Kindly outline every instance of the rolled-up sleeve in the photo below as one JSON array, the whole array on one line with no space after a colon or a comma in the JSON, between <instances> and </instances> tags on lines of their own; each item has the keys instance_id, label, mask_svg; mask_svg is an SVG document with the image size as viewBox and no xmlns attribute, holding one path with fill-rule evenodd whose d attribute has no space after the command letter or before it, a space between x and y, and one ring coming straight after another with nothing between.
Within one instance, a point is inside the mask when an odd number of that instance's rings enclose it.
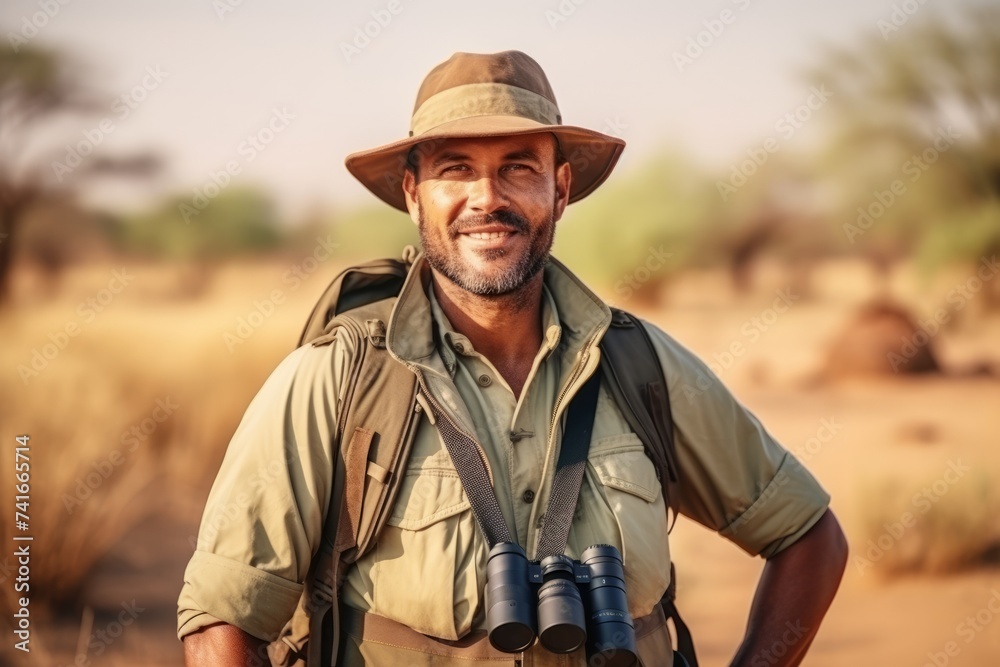
<instances>
[{"instance_id":1,"label":"rolled-up sleeve","mask_svg":"<svg viewBox=\"0 0 1000 667\"><path fill-rule=\"evenodd\" d=\"M339 339L322 346L305 345L293 351L277 366L249 405L231 441L208 498L198 533L196 549L187 567L178 603L178 635L179 639L219 620L240 628L259 639L273 640L296 608L313 557L319 547L331 493L337 435L337 405L352 350Z\"/></svg>"},{"instance_id":2,"label":"rolled-up sleeve","mask_svg":"<svg viewBox=\"0 0 1000 667\"><path fill-rule=\"evenodd\" d=\"M646 323L666 375L670 395L679 470L678 507L682 514L719 533L750 554L770 558L805 534L825 513L831 498L805 467L767 432L755 416L742 406L709 368L692 353L656 326Z\"/></svg>"}]
</instances>

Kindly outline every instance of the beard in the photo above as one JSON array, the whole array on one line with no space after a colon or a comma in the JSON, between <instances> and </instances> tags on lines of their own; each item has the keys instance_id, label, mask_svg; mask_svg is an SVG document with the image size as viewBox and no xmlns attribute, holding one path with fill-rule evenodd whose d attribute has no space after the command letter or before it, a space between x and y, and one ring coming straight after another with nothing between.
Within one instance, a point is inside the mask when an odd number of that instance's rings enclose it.
<instances>
[{"instance_id":1,"label":"beard","mask_svg":"<svg viewBox=\"0 0 1000 667\"><path fill-rule=\"evenodd\" d=\"M554 238L554 210L550 212L546 219L533 227L524 217L511 211L503 210L489 214L460 217L445 229L429 226L426 222L423 209L418 198L418 227L425 258L431 267L463 289L478 296L497 297L513 294L522 288L543 269L549 258ZM489 273L476 269L463 259L458 244L458 237L464 230L491 223L500 223L515 229L517 233L528 236L528 247L515 257L510 257L505 266ZM510 251L501 248L478 251L479 256L490 263L499 262L510 255Z\"/></svg>"}]
</instances>

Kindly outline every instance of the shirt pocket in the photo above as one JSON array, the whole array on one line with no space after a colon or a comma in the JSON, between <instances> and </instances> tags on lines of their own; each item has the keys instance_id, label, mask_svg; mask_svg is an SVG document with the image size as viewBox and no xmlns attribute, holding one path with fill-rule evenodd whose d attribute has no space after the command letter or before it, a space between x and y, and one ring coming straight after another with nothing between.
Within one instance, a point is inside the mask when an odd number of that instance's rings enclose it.
<instances>
[{"instance_id":1,"label":"shirt pocket","mask_svg":"<svg viewBox=\"0 0 1000 667\"><path fill-rule=\"evenodd\" d=\"M375 565L372 569L373 612L404 624L424 634L448 640L457 640L469 632L480 601L479 565L485 568L485 549L478 538L470 504L455 469L421 467L407 469L391 514L377 542Z\"/></svg>"},{"instance_id":2,"label":"shirt pocket","mask_svg":"<svg viewBox=\"0 0 1000 667\"><path fill-rule=\"evenodd\" d=\"M588 474L595 506L591 510L593 523L617 527L618 535L608 535L604 540L613 542L618 538L616 545L622 553L630 612L635 618L648 614L659 601L669 582L670 557L667 536L667 512L655 466L645 453L641 440L633 432L604 438L593 443L588 458Z\"/></svg>"}]
</instances>

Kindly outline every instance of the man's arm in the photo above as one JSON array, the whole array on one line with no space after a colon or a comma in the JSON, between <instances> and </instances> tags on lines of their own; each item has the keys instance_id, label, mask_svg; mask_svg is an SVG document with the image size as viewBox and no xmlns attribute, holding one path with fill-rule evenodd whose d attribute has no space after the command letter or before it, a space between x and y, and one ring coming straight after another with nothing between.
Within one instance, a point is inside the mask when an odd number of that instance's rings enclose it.
<instances>
[{"instance_id":1,"label":"man's arm","mask_svg":"<svg viewBox=\"0 0 1000 667\"><path fill-rule=\"evenodd\" d=\"M226 623L217 623L203 628L183 638L185 663L186 667L218 666L225 667L264 667L271 664L267 654L268 643L251 635L240 629Z\"/></svg>"},{"instance_id":2,"label":"man's arm","mask_svg":"<svg viewBox=\"0 0 1000 667\"><path fill-rule=\"evenodd\" d=\"M184 582L178 597L178 637L183 640L189 664L269 664L265 653L252 650L245 662L227 650L245 645L256 649L259 643L240 634L271 640L277 636L299 605L309 567L321 543L332 486L338 447L336 408L353 349L339 338L330 345L305 345L292 352L276 367L251 402L231 440L207 501L198 534L197 547L184 573ZM188 637L209 626L216 626L189 642ZM218 651L219 659L208 658Z\"/></svg>"},{"instance_id":3,"label":"man's arm","mask_svg":"<svg viewBox=\"0 0 1000 667\"><path fill-rule=\"evenodd\" d=\"M818 630L819 626L837 591L847 562L848 549L845 537L833 513L828 509L816 524L798 540L768 560L763 571L753 602L744 639L732 662L732 667L757 667L761 665L792 667L800 664Z\"/></svg>"}]
</instances>

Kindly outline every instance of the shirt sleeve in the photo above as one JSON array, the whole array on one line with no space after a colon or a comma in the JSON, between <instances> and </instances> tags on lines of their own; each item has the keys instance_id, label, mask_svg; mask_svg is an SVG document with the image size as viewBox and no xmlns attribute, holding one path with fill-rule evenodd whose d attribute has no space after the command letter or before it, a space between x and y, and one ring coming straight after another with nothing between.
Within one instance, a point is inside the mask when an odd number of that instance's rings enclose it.
<instances>
[{"instance_id":1,"label":"shirt sleeve","mask_svg":"<svg viewBox=\"0 0 1000 667\"><path fill-rule=\"evenodd\" d=\"M670 397L679 470L678 503L680 513L719 533L750 554L770 558L805 534L825 513L831 498L803 465L768 433L755 416L742 406L709 368L691 352L656 326L645 323L664 369Z\"/></svg>"},{"instance_id":2,"label":"shirt sleeve","mask_svg":"<svg viewBox=\"0 0 1000 667\"><path fill-rule=\"evenodd\" d=\"M200 526L195 553L188 564L178 602L178 635L179 639L209 624L225 621L260 639L273 640L296 609L313 556L319 547L331 493L338 418L337 404L348 368L349 344L338 339L321 346L305 345L290 353L275 369L252 400L230 442L208 498Z\"/></svg>"}]
</instances>

